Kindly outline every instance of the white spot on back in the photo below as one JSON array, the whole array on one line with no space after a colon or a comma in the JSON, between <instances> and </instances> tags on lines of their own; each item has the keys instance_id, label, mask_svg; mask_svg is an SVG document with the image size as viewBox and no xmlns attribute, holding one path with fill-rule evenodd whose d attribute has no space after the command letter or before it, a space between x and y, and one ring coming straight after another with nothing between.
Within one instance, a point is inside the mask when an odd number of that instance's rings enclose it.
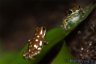
<instances>
[{"instance_id":1,"label":"white spot on back","mask_svg":"<svg viewBox=\"0 0 96 64\"><path fill-rule=\"evenodd\" d=\"M38 42L38 39L34 40L37 42Z\"/></svg>"},{"instance_id":2,"label":"white spot on back","mask_svg":"<svg viewBox=\"0 0 96 64\"><path fill-rule=\"evenodd\" d=\"M42 41L40 41L39 45L42 46Z\"/></svg>"},{"instance_id":3,"label":"white spot on back","mask_svg":"<svg viewBox=\"0 0 96 64\"><path fill-rule=\"evenodd\" d=\"M33 47L37 49L39 47L37 45L33 45L35 46Z\"/></svg>"},{"instance_id":4,"label":"white spot on back","mask_svg":"<svg viewBox=\"0 0 96 64\"><path fill-rule=\"evenodd\" d=\"M41 36L37 35L38 38Z\"/></svg>"},{"instance_id":5,"label":"white spot on back","mask_svg":"<svg viewBox=\"0 0 96 64\"><path fill-rule=\"evenodd\" d=\"M40 35L44 34L43 33L42 29L40 32Z\"/></svg>"},{"instance_id":6,"label":"white spot on back","mask_svg":"<svg viewBox=\"0 0 96 64\"><path fill-rule=\"evenodd\" d=\"M34 55L37 55L39 53L34 53Z\"/></svg>"},{"instance_id":7,"label":"white spot on back","mask_svg":"<svg viewBox=\"0 0 96 64\"><path fill-rule=\"evenodd\" d=\"M31 52L30 48L28 51Z\"/></svg>"},{"instance_id":8,"label":"white spot on back","mask_svg":"<svg viewBox=\"0 0 96 64\"><path fill-rule=\"evenodd\" d=\"M41 50L41 47L39 47L38 50Z\"/></svg>"}]
</instances>

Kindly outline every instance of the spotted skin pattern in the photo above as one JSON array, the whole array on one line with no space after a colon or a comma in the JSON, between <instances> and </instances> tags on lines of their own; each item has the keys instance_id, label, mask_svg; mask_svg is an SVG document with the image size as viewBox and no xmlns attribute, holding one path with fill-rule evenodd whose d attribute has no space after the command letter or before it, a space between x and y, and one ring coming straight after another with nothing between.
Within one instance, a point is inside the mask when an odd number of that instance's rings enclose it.
<instances>
[{"instance_id":1,"label":"spotted skin pattern","mask_svg":"<svg viewBox=\"0 0 96 64\"><path fill-rule=\"evenodd\" d=\"M35 56L39 54L42 49L42 46L47 43L44 38L46 33L46 29L43 27L37 27L35 33L35 35L33 39L28 40L28 50L22 55L26 58L31 59L35 57Z\"/></svg>"}]
</instances>

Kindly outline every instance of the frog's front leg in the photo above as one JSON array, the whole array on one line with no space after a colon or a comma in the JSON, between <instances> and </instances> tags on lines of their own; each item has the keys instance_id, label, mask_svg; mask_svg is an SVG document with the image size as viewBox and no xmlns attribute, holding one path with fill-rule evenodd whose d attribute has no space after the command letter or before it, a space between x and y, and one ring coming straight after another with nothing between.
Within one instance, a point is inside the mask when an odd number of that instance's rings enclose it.
<instances>
[{"instance_id":1,"label":"frog's front leg","mask_svg":"<svg viewBox=\"0 0 96 64\"><path fill-rule=\"evenodd\" d=\"M48 43L45 38L43 41L44 45L47 45Z\"/></svg>"}]
</instances>

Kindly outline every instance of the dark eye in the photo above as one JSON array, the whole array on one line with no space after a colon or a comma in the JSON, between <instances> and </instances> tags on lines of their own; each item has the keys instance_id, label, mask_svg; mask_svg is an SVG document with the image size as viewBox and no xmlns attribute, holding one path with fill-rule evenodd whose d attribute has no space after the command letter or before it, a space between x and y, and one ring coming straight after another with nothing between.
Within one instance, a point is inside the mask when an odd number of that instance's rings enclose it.
<instances>
[{"instance_id":1,"label":"dark eye","mask_svg":"<svg viewBox=\"0 0 96 64\"><path fill-rule=\"evenodd\" d=\"M68 13L68 15L72 13L72 10L69 10Z\"/></svg>"},{"instance_id":2,"label":"dark eye","mask_svg":"<svg viewBox=\"0 0 96 64\"><path fill-rule=\"evenodd\" d=\"M45 31L47 29L44 27L41 28Z\"/></svg>"}]
</instances>

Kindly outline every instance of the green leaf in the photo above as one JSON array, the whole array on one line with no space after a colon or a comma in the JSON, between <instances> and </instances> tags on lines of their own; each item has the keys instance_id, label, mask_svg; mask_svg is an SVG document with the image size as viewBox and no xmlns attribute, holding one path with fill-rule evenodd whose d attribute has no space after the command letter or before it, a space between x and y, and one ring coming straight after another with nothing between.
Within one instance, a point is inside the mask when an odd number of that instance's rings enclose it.
<instances>
[{"instance_id":1,"label":"green leaf","mask_svg":"<svg viewBox=\"0 0 96 64\"><path fill-rule=\"evenodd\" d=\"M64 41L64 44L63 44L61 49L57 56L55 58L52 62L51 64L80 64L74 61L70 61L76 58L74 57L73 57L68 47Z\"/></svg>"}]
</instances>

